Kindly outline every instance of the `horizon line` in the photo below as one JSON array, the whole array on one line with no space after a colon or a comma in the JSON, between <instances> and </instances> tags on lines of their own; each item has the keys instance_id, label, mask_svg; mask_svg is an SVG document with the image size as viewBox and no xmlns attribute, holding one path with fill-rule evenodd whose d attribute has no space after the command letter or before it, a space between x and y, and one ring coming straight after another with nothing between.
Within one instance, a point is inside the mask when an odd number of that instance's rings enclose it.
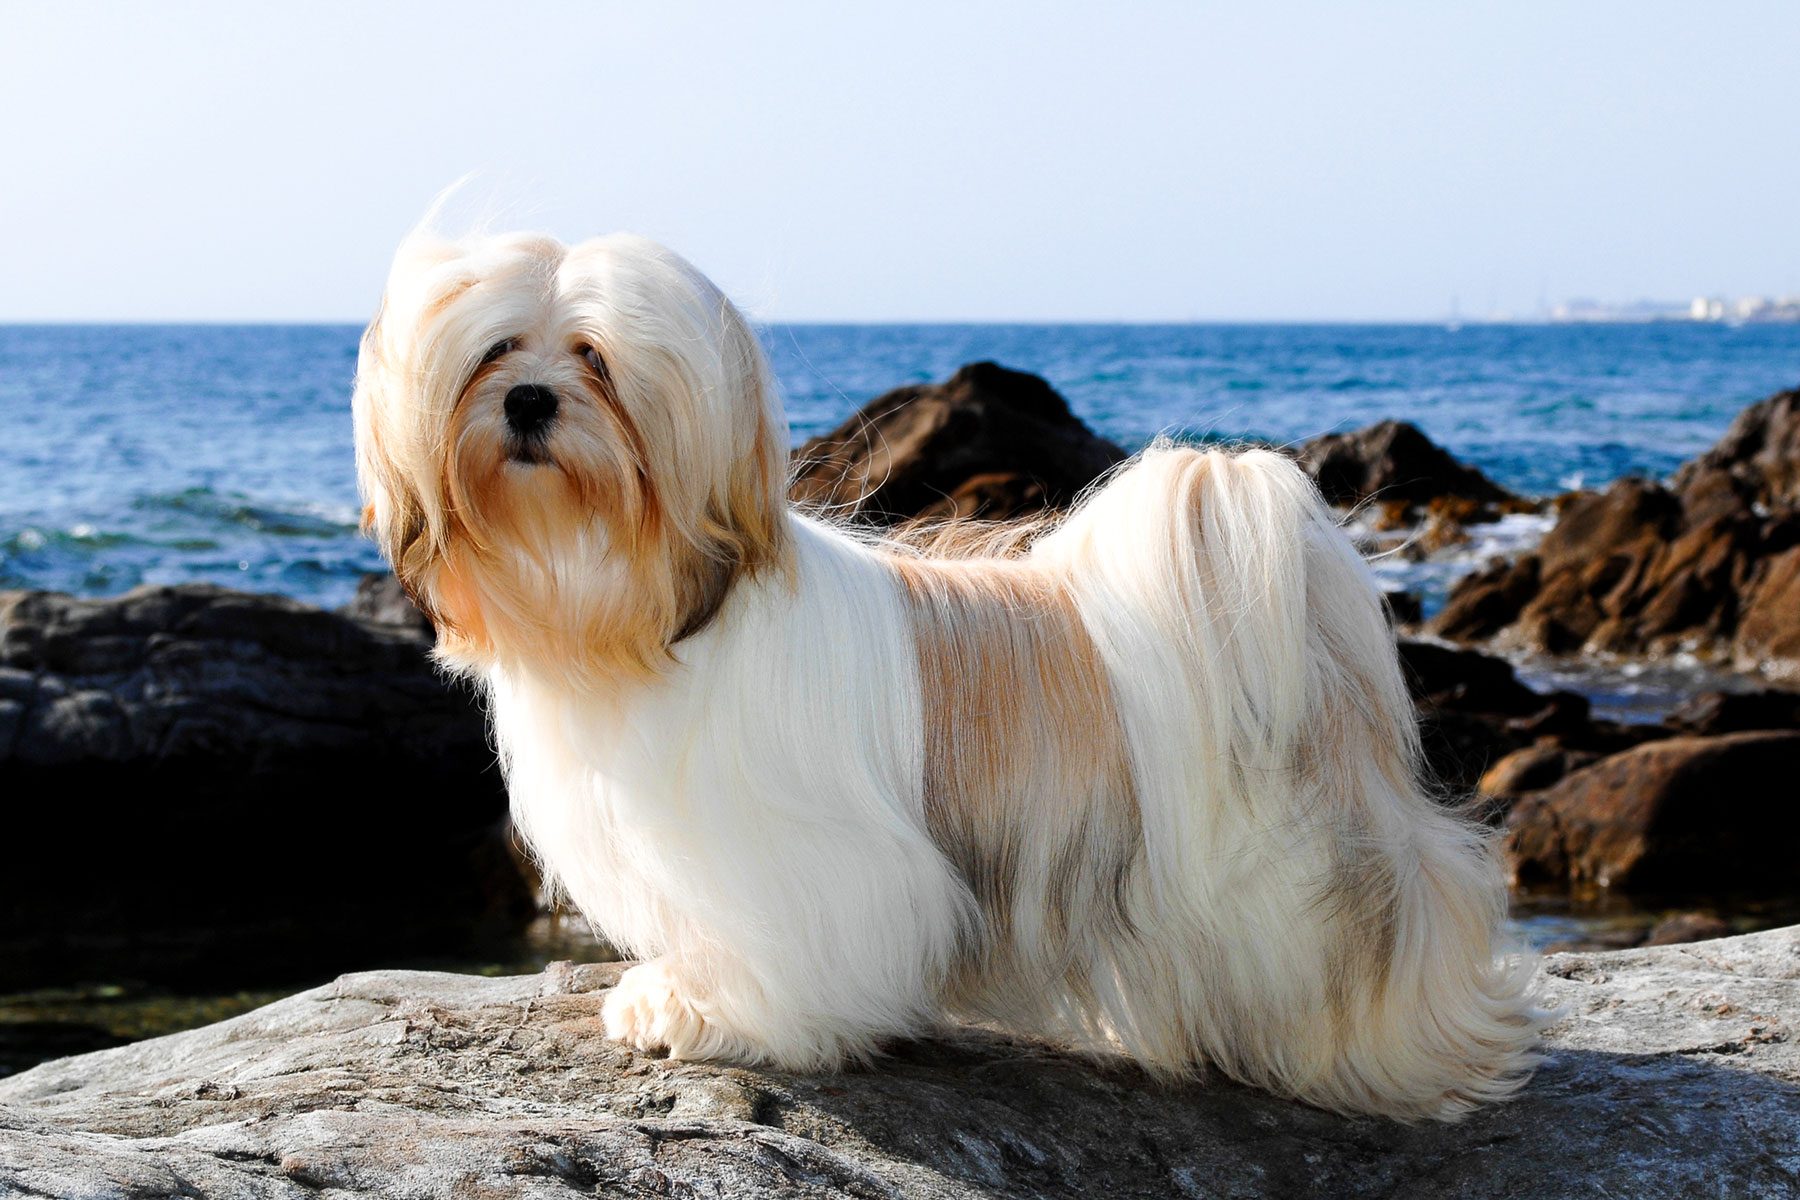
<instances>
[{"instance_id":1,"label":"horizon line","mask_svg":"<svg viewBox=\"0 0 1800 1200\"><path fill-rule=\"evenodd\" d=\"M1558 319L1550 316L1492 317L1228 317L1009 318L1001 317L869 318L763 317L745 313L753 327L835 327L839 328L913 326L989 327L1193 327L1304 326L1441 327L1446 328L1540 326L1570 327L1663 325L1728 326L1727 322L1651 316L1602 320ZM238 318L78 317L22 318L0 317L0 329L33 328L128 327L246 328L263 327L364 328L370 321L360 318ZM1792 322L1751 322L1776 325Z\"/></svg>"}]
</instances>

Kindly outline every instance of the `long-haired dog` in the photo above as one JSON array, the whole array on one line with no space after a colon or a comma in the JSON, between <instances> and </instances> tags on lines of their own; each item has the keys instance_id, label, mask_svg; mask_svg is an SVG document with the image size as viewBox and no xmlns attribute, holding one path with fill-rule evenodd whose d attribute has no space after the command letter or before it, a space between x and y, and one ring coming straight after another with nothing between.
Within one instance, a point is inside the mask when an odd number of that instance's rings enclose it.
<instances>
[{"instance_id":1,"label":"long-haired dog","mask_svg":"<svg viewBox=\"0 0 1800 1200\"><path fill-rule=\"evenodd\" d=\"M1446 1119L1521 1086L1539 1025L1527 962L1500 943L1504 888L1487 837L1421 792L1415 718L1373 581L1305 477L1281 455L1154 446L1124 467L1014 555L934 556L789 509L785 421L755 336L732 304L690 264L652 242L620 235L569 246L535 234L449 240L421 231L399 249L380 313L363 338L354 405L366 517L402 582L437 624L439 659L486 689L516 821L552 880L613 943L640 957L603 1005L607 1033L635 1047L810 1070L871 1055L883 1039L923 1033L949 1015L1130 1054L1153 1072L1178 1076L1210 1064L1230 1076L1331 1109Z\"/></svg>"}]
</instances>

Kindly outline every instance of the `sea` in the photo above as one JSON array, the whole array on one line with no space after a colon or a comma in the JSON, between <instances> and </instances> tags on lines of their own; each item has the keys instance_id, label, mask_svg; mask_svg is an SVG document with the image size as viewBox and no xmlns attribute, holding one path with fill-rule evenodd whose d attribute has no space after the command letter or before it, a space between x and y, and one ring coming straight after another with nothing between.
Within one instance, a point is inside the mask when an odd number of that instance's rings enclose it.
<instances>
[{"instance_id":1,"label":"sea","mask_svg":"<svg viewBox=\"0 0 1800 1200\"><path fill-rule=\"evenodd\" d=\"M1599 326L1153 325L770 325L761 330L797 441L832 428L868 399L897 386L944 378L962 363L985 358L1045 376L1093 429L1132 449L1155 437L1289 441L1402 417L1506 486L1533 496L1604 484L1626 473L1659 477L1711 443L1745 404L1800 381L1800 326L1671 324ZM359 328L339 325L0 325L0 586L108 596L141 584L202 580L334 606L347 600L361 574L381 567L375 548L358 534L350 407Z\"/></svg>"},{"instance_id":2,"label":"sea","mask_svg":"<svg viewBox=\"0 0 1800 1200\"><path fill-rule=\"evenodd\" d=\"M1282 443L1401 417L1508 487L1533 496L1604 484L1626 473L1659 477L1711 443L1745 404L1800 381L1800 326L1670 324L1594 326L1478 325L768 325L761 330L797 441L832 428L867 400L896 386L942 379L968 360L988 359L1045 376L1094 429L1131 449L1160 434L1191 439L1257 438ZM361 574L381 567L375 548L358 534L350 407L359 328L345 325L0 325L0 586L108 596L141 584L201 580L333 606L346 602ZM1389 564L1396 583L1434 594L1461 563ZM1499 536L1530 538L1531 526Z\"/></svg>"},{"instance_id":3,"label":"sea","mask_svg":"<svg viewBox=\"0 0 1800 1200\"><path fill-rule=\"evenodd\" d=\"M1746 404L1800 382L1800 325L1633 325L769 325L761 329L796 441L831 429L868 399L897 386L943 379L963 363L984 358L1045 376L1093 429L1132 449L1161 434L1191 440L1255 439L1283 443L1400 417L1510 489L1535 497L1602 485L1623 475L1661 477L1713 442ZM382 569L375 548L358 534L350 404L359 329L349 325L0 325L0 588L44 588L100 597L145 584L200 580L337 607L366 572ZM1519 663L1529 681L1587 691L1601 714L1649 720L1707 679L1698 664ZM1531 545L1550 518L1525 516L1477 529L1472 543L1423 560L1395 553L1375 565L1389 586L1413 589L1435 606L1455 577L1489 555ZM1517 914L1535 943L1593 935L1606 914L1566 912L1553 900ZM1647 912L1629 905L1615 917L1640 929Z\"/></svg>"}]
</instances>

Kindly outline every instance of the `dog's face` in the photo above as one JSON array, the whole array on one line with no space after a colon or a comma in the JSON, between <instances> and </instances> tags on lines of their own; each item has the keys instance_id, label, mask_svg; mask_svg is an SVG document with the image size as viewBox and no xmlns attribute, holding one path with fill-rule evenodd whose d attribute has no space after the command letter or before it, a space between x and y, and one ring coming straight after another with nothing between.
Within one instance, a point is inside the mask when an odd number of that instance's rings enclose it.
<instances>
[{"instance_id":1,"label":"dog's face","mask_svg":"<svg viewBox=\"0 0 1800 1200\"><path fill-rule=\"evenodd\" d=\"M438 626L440 658L467 671L514 659L590 684L656 672L671 662L671 648L712 620L734 582L782 556L784 432L761 352L742 317L714 286L681 258L646 240L618 235L570 247L536 234L452 241L415 234L396 256L380 313L363 336L354 401L360 483L367 503L365 518L407 590Z\"/></svg>"}]
</instances>

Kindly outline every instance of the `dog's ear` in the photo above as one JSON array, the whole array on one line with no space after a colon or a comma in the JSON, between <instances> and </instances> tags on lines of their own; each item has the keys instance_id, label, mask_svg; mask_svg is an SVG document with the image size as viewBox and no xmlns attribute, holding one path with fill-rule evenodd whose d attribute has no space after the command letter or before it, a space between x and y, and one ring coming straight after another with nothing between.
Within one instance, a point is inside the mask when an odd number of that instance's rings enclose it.
<instances>
[{"instance_id":1,"label":"dog's ear","mask_svg":"<svg viewBox=\"0 0 1800 1200\"><path fill-rule=\"evenodd\" d=\"M433 533L432 504L442 511L441 499L424 491L432 467L419 461L419 440L411 426L420 416L407 392L415 369L403 347L392 344L395 322L411 321L422 272L455 256L451 246L409 238L397 254L388 287L361 338L352 400L359 484L365 502L360 522L362 531L377 542L407 597L443 632L454 632L458 623L439 598L435 580L443 546Z\"/></svg>"},{"instance_id":2,"label":"dog's ear","mask_svg":"<svg viewBox=\"0 0 1800 1200\"><path fill-rule=\"evenodd\" d=\"M760 347L743 316L729 302L724 303L721 357L732 410L731 431L735 441L723 479L717 481L707 501L682 588L681 612L673 641L679 642L711 625L735 582L781 563L785 551L786 517L785 485L787 458L781 437L779 407Z\"/></svg>"},{"instance_id":3,"label":"dog's ear","mask_svg":"<svg viewBox=\"0 0 1800 1200\"><path fill-rule=\"evenodd\" d=\"M596 488L595 497L609 510L642 599L654 604L657 635L648 652L658 657L712 625L737 583L784 561L787 540L785 427L760 344L742 314L700 272L662 247L632 237L614 237L576 247L574 275L581 281L577 333L606 364L592 385L596 400L612 414L634 470L623 488Z\"/></svg>"}]
</instances>

